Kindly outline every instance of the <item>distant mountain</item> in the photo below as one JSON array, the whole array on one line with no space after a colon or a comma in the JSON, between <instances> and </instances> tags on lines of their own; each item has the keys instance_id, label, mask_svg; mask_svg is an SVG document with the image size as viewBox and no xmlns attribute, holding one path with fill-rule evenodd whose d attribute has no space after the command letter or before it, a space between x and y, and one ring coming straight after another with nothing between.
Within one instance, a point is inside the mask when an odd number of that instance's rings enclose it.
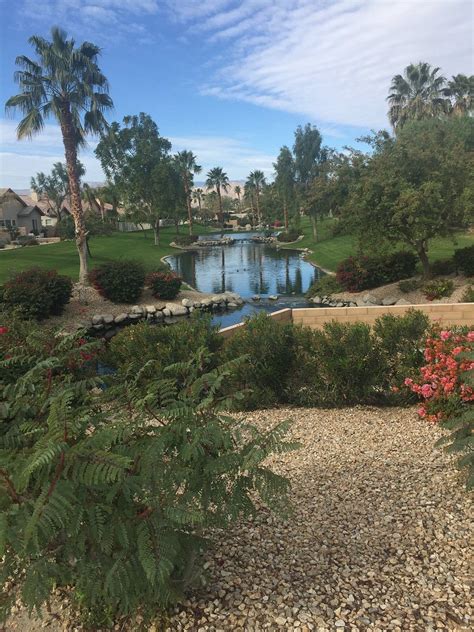
<instances>
[{"instance_id":1,"label":"distant mountain","mask_svg":"<svg viewBox=\"0 0 474 632\"><path fill-rule=\"evenodd\" d=\"M240 186L243 194L245 181L243 180L235 180L229 182L229 187L227 192L222 191L222 194L233 199L239 198L235 192L235 186ZM206 188L205 181L196 181L193 189L202 188L207 192Z\"/></svg>"}]
</instances>

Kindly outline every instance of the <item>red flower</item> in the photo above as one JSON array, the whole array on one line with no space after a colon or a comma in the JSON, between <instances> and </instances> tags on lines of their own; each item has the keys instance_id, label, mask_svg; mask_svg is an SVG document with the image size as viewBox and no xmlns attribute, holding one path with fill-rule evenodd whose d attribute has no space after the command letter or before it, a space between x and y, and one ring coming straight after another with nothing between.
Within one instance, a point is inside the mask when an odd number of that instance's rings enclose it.
<instances>
[{"instance_id":1,"label":"red flower","mask_svg":"<svg viewBox=\"0 0 474 632\"><path fill-rule=\"evenodd\" d=\"M2 326L0 328L0 335L2 335L8 333L9 330L8 327Z\"/></svg>"}]
</instances>

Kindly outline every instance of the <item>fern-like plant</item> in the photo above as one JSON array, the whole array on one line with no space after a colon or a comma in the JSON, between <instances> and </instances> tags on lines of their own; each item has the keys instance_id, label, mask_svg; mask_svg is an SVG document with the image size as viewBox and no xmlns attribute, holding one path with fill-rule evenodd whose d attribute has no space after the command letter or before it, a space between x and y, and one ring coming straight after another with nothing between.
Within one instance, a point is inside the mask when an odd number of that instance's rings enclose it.
<instances>
[{"instance_id":1,"label":"fern-like plant","mask_svg":"<svg viewBox=\"0 0 474 632\"><path fill-rule=\"evenodd\" d=\"M75 336L50 336L47 346L40 332L29 333L28 343L21 347L14 345L14 330L4 330L1 341L4 350L9 335L13 346L0 363L0 553L4 560L0 573L4 594L1 603L2 616L7 617L13 601L19 597L31 609L38 609L48 600L54 588L67 588L88 621L104 627L116 617L139 612L146 618L180 598L185 588L202 579L203 570L200 560L211 527L225 527L231 521L256 512L256 496L280 514L285 510L289 481L271 471L264 463L268 455L295 447L284 440L288 422L262 434L256 427L225 414L232 401L222 393L222 386L242 360L232 361L209 372L210 354L202 348L190 361L169 366L144 388L139 372L121 373L111 378L107 390L93 374L93 359L97 346Z\"/></svg>"}]
</instances>

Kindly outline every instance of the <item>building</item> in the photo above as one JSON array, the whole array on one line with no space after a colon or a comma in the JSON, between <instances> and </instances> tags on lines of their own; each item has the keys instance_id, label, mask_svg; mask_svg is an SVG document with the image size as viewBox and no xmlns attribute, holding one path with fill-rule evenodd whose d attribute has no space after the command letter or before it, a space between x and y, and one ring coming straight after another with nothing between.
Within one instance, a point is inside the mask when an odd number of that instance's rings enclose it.
<instances>
[{"instance_id":1,"label":"building","mask_svg":"<svg viewBox=\"0 0 474 632\"><path fill-rule=\"evenodd\" d=\"M44 212L40 207L31 200L32 203L28 203L19 195L9 188L2 188L0 191L0 235L3 240L9 241L11 232L17 229L20 235L39 234L42 229L42 219Z\"/></svg>"}]
</instances>

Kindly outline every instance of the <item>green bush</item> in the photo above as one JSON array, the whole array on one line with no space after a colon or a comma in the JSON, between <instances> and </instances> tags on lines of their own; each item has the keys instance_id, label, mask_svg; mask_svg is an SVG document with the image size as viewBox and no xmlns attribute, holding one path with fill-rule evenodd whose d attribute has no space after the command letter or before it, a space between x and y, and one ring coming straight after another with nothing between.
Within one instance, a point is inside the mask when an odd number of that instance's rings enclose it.
<instances>
[{"instance_id":1,"label":"green bush","mask_svg":"<svg viewBox=\"0 0 474 632\"><path fill-rule=\"evenodd\" d=\"M39 268L31 268L15 275L4 284L1 296L1 300L5 308L18 310L23 318L41 320L53 315L61 314L71 297L73 284L70 278L59 274L54 270L47 270Z\"/></svg>"},{"instance_id":2,"label":"green bush","mask_svg":"<svg viewBox=\"0 0 474 632\"><path fill-rule=\"evenodd\" d=\"M450 279L436 279L426 283L423 287L423 292L426 298L431 301L432 300L450 296L454 290L454 282Z\"/></svg>"},{"instance_id":3,"label":"green bush","mask_svg":"<svg viewBox=\"0 0 474 632\"><path fill-rule=\"evenodd\" d=\"M297 240L300 234L298 230L294 229L289 229L288 232L280 232L277 237L278 241L285 243L293 242Z\"/></svg>"},{"instance_id":4,"label":"green bush","mask_svg":"<svg viewBox=\"0 0 474 632\"><path fill-rule=\"evenodd\" d=\"M122 260L117 260L104 263L93 269L89 274L90 281L103 297L115 303L133 303L140 299L144 287L145 279L145 270L142 264L136 261Z\"/></svg>"},{"instance_id":5,"label":"green bush","mask_svg":"<svg viewBox=\"0 0 474 632\"><path fill-rule=\"evenodd\" d=\"M405 279L407 280L402 280L398 283L398 287L402 292L407 293L418 290L422 285L420 281L415 279Z\"/></svg>"},{"instance_id":6,"label":"green bush","mask_svg":"<svg viewBox=\"0 0 474 632\"><path fill-rule=\"evenodd\" d=\"M438 276L447 275L452 274L456 272L456 264L453 258L449 258L445 259L440 259L436 261L431 264L431 271L433 275Z\"/></svg>"},{"instance_id":7,"label":"green bush","mask_svg":"<svg viewBox=\"0 0 474 632\"><path fill-rule=\"evenodd\" d=\"M182 280L176 273L170 271L162 272L159 271L148 274L146 278L146 284L151 290L154 297L165 300L172 300L176 298L181 290Z\"/></svg>"},{"instance_id":8,"label":"green bush","mask_svg":"<svg viewBox=\"0 0 474 632\"><path fill-rule=\"evenodd\" d=\"M357 292L404 279L410 277L415 273L417 262L416 256L410 252L400 251L386 255L349 257L341 262L338 267L336 274L337 280L342 287L348 291L353 292Z\"/></svg>"},{"instance_id":9,"label":"green bush","mask_svg":"<svg viewBox=\"0 0 474 632\"><path fill-rule=\"evenodd\" d=\"M100 380L73 368L91 344L82 345L77 337L58 335L44 344L41 330L36 330L27 351L15 344L0 367L11 369L16 379L0 383L2 422L0 430L2 485L0 489L0 516L2 619L6 618L18 598L30 609L43 607L53 592L66 590L74 605L82 610L88 629L110 627L118 617L139 615L146 621L157 615L157 610L181 598L185 590L203 579L202 552L207 543L205 537L211 528L223 528L233 521L254 514L262 503L281 515L287 508L288 481L270 470L264 462L270 454L294 448L283 439L289 425L285 422L265 433L243 420L237 420L222 413L232 401L218 397L236 363L208 372L209 355L203 350L180 365L167 366L166 373L151 381L145 394L136 391L136 375L110 377L109 388L102 391Z\"/></svg>"},{"instance_id":10,"label":"green bush","mask_svg":"<svg viewBox=\"0 0 474 632\"><path fill-rule=\"evenodd\" d=\"M305 295L307 298L311 298L315 296L323 296L330 295L334 293L342 292L343 290L342 286L339 283L334 275L326 275L314 282L308 290Z\"/></svg>"},{"instance_id":11,"label":"green bush","mask_svg":"<svg viewBox=\"0 0 474 632\"><path fill-rule=\"evenodd\" d=\"M474 245L463 248L455 250L453 258L456 266L456 270L460 271L467 276L474 276Z\"/></svg>"},{"instance_id":12,"label":"green bush","mask_svg":"<svg viewBox=\"0 0 474 632\"><path fill-rule=\"evenodd\" d=\"M193 244L198 240L198 236L194 235L176 235L173 239L173 240L177 245L184 246L189 246Z\"/></svg>"},{"instance_id":13,"label":"green bush","mask_svg":"<svg viewBox=\"0 0 474 632\"><path fill-rule=\"evenodd\" d=\"M470 287L467 287L462 297L461 302L474 302L474 287L472 286L468 286Z\"/></svg>"}]
</instances>

